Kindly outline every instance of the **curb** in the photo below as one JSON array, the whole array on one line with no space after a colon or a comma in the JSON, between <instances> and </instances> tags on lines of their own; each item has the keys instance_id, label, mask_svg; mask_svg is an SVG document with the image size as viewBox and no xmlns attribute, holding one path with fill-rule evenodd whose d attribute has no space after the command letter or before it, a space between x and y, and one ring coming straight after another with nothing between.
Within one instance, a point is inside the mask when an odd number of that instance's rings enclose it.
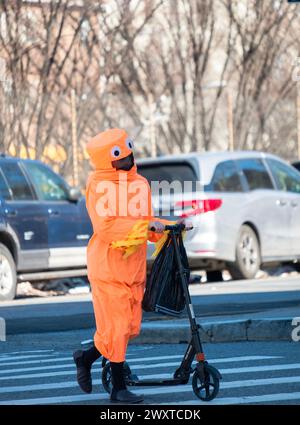
<instances>
[{"instance_id":1,"label":"curb","mask_svg":"<svg viewBox=\"0 0 300 425\"><path fill-rule=\"evenodd\" d=\"M281 340L285 341L292 340L292 332L294 328L292 324L293 318L238 319L217 321L206 321L201 318L196 318L200 326L200 337L203 342L227 342L250 341L277 341ZM8 319L6 322L6 330L7 335L25 334L29 333L75 331L81 329L90 329L95 327L94 316L85 314L76 314L68 316L68 320L58 316L51 318L51 320L45 320L45 318L28 318L22 322L18 319ZM140 335L131 341L135 344L178 343L188 342L191 336L189 322L185 319L176 320L168 319L163 320L150 320L142 322L142 326Z\"/></svg>"},{"instance_id":2,"label":"curb","mask_svg":"<svg viewBox=\"0 0 300 425\"><path fill-rule=\"evenodd\" d=\"M292 322L292 318L274 319L270 318L268 319L256 319L234 320L218 322L207 322L203 321L200 326L200 337L203 342L227 342L250 341L292 341L292 333L293 329ZM185 321L177 322L172 324L164 323L152 323L146 322L142 324L142 330L140 335L131 342L135 344L178 343L187 343L190 339L190 329L189 324Z\"/></svg>"},{"instance_id":3,"label":"curb","mask_svg":"<svg viewBox=\"0 0 300 425\"><path fill-rule=\"evenodd\" d=\"M200 328L200 333L201 341L206 342L228 342L251 341L292 341L292 332L294 328L292 324L293 318L240 319L208 322L201 318L197 318ZM64 318L58 316L49 320L41 320L41 318L29 318L22 323L17 319L12 319L8 320L6 325L7 335L14 335L30 333L71 331L75 331L81 329L91 329L95 328L95 324L93 315L82 314L69 316L65 322ZM129 343L138 344L183 343L189 342L191 336L189 322L185 319L178 320L167 319L163 320L150 320L142 322L141 334Z\"/></svg>"}]
</instances>

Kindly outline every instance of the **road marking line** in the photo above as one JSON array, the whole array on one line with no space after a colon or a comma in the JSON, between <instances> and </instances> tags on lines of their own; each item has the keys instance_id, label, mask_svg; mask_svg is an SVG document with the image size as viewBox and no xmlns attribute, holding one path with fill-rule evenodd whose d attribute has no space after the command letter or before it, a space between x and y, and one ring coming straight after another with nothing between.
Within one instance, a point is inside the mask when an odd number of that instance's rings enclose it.
<instances>
[{"instance_id":1,"label":"road marking line","mask_svg":"<svg viewBox=\"0 0 300 425\"><path fill-rule=\"evenodd\" d=\"M176 404L180 403L180 405L189 404L197 405L206 404L231 404L254 403L258 403L270 401L280 401L300 399L300 392L295 393L289 393L269 394L258 396L249 396L225 398L218 398L210 402L204 402L196 399L185 401L179 401L172 403L167 404ZM82 401L92 401L109 400L109 393L105 393L103 394L77 395L67 396L47 397L37 398L8 400L0 402L0 405L28 405L70 403ZM171 386L160 388L157 387L153 388L141 389L135 388L135 394L154 395L159 395L169 393L171 394L192 391L191 387L185 388L181 385L177 387ZM161 404L167 403L165 402Z\"/></svg>"},{"instance_id":2,"label":"road marking line","mask_svg":"<svg viewBox=\"0 0 300 425\"><path fill-rule=\"evenodd\" d=\"M234 397L224 398L217 398L210 402L204 402L200 400L187 400L180 402L180 405L200 405L198 404L204 405L208 404L219 405L231 405L253 403L262 403L278 401L285 401L296 400L300 399L300 392L294 392L289 393L284 393L270 394L255 396ZM176 405L179 403L172 403L167 403L171 405Z\"/></svg>"},{"instance_id":3,"label":"road marking line","mask_svg":"<svg viewBox=\"0 0 300 425\"><path fill-rule=\"evenodd\" d=\"M26 361L18 362L10 362L2 363L0 364L0 368L3 366L12 366L22 364L22 365L50 363L54 363L69 362L66 364L74 366L74 363L71 357L69 356L67 357L56 358L46 359L38 359ZM21 370L19 369L12 369L15 370ZM31 370L31 368L28 368L28 370ZM70 367L68 366L67 366L65 367ZM45 368L47 367L46 365ZM0 372L1 374L1 369Z\"/></svg>"},{"instance_id":4,"label":"road marking line","mask_svg":"<svg viewBox=\"0 0 300 425\"><path fill-rule=\"evenodd\" d=\"M68 403L80 401L94 401L105 400L105 399L109 400L109 396L107 393L105 394L80 395L72 396L68 396L50 397L31 399L9 400L2 402L1 400L0 405L30 405L45 404ZM138 391L135 392L138 393Z\"/></svg>"},{"instance_id":5,"label":"road marking line","mask_svg":"<svg viewBox=\"0 0 300 425\"><path fill-rule=\"evenodd\" d=\"M0 375L4 375L16 373L21 372L25 372L43 370L52 370L68 368L74 368L75 372L75 367L74 363L67 363L67 364L51 366L40 366L25 368L10 369L0 370ZM166 363L153 363L149 365L140 365L136 364L130 365L130 368L134 370L139 369L151 369L156 367L160 367L179 366L181 362L170 362ZM253 360L276 359L275 357L260 356L260 358L255 358L248 359L252 356L246 356L244 357L234 357L228 358L227 362L237 362ZM226 363L226 359L211 359L209 363ZM44 375L42 374L38 376L50 376L48 375ZM4 377L0 377L0 379L7 379ZM179 358L183 358L183 355L180 355ZM53 376L56 374L54 372ZM283 357L276 357L281 358Z\"/></svg>"},{"instance_id":6,"label":"road marking line","mask_svg":"<svg viewBox=\"0 0 300 425\"><path fill-rule=\"evenodd\" d=\"M225 375L226 374L244 373L253 372L274 371L291 370L300 369L300 362L295 364L276 365L268 366L247 367L239 368L232 368L220 369L221 374ZM0 380L12 380L30 378L35 378L39 379L43 377L65 376L70 375L75 375L76 373L75 369L71 371L52 372L48 372L35 374L27 374L4 376L0 377ZM161 364L157 364L142 366L144 365L132 365L130 366L132 370L139 369L137 370L152 369L158 367L163 367L178 366L178 363L165 363ZM93 370L93 373L101 373L102 369L98 368ZM55 367L51 366L45 369L55 368ZM57 368L61 366L63 365L58 365Z\"/></svg>"},{"instance_id":7,"label":"road marking line","mask_svg":"<svg viewBox=\"0 0 300 425\"><path fill-rule=\"evenodd\" d=\"M237 357L233 357L209 360L210 362L219 363L228 363L236 361L248 361L263 360L276 359L283 358L280 356L241 356ZM38 359L19 362L9 362L0 364L0 368L3 366L12 366L22 364L22 365L29 364L39 363L40 364L44 363L61 362L70 361L73 368L74 365L72 357L68 356L70 357L55 358L36 360ZM165 356L150 357L134 359L129 360L136 363L147 361L159 360L172 359L182 359L184 354L179 355ZM29 368L23 370L30 370L35 368ZM66 367L69 367L66 363Z\"/></svg>"},{"instance_id":8,"label":"road marking line","mask_svg":"<svg viewBox=\"0 0 300 425\"><path fill-rule=\"evenodd\" d=\"M262 386L267 385L276 385L288 383L300 383L300 376L288 376L286 377L273 378L265 379L261 379L243 380L233 381L221 383L221 390L228 389L250 387ZM74 388L78 387L78 383L75 380L70 382L64 382L44 384L40 384L20 386L8 387L0 388L0 394L34 391L37 391L55 389L60 390L58 389ZM172 374L162 374L158 375L145 375L139 376L140 380L145 379L168 379L172 378ZM191 387L187 385L185 386L182 385L180 391L183 392L191 391ZM102 381L99 379L93 381L93 385L101 385Z\"/></svg>"},{"instance_id":9,"label":"road marking line","mask_svg":"<svg viewBox=\"0 0 300 425\"><path fill-rule=\"evenodd\" d=\"M11 354L22 354L41 353L52 352L55 350L26 350L22 351L18 351L2 353L0 354L0 358L5 357L9 358Z\"/></svg>"},{"instance_id":10,"label":"road marking line","mask_svg":"<svg viewBox=\"0 0 300 425\"><path fill-rule=\"evenodd\" d=\"M290 370L299 369L300 367L300 363L294 363L296 364L273 365L257 366L249 367L231 368L221 369L220 372L224 374L236 374L241 373L260 372L275 371L286 370Z\"/></svg>"},{"instance_id":11,"label":"road marking line","mask_svg":"<svg viewBox=\"0 0 300 425\"><path fill-rule=\"evenodd\" d=\"M56 354L47 354L41 355L41 354L39 355L30 355L18 356L8 357L0 358L0 367L2 363L3 362L9 360L18 360L23 359L34 358L38 359L39 358L43 358L53 356Z\"/></svg>"}]
</instances>

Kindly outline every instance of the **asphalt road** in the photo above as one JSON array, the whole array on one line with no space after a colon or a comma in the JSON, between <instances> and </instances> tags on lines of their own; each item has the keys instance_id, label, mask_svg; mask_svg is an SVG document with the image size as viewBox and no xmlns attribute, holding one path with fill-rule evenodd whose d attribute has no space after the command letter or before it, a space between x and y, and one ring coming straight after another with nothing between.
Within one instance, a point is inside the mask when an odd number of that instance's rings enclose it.
<instances>
[{"instance_id":1,"label":"asphalt road","mask_svg":"<svg viewBox=\"0 0 300 425\"><path fill-rule=\"evenodd\" d=\"M7 343L0 343L0 404L88 404L105 405L109 404L108 395L103 389L100 379L101 363L96 364L93 371L94 392L89 395L82 393L76 383L74 366L71 357L72 351L79 347L79 341L91 337L91 330L84 330L76 332L70 332L34 334L27 334L25 339L22 335L9 336ZM218 397L209 404L300 404L300 369L299 356L300 342L243 343L203 344L209 362L218 368L223 376ZM135 373L141 378L170 376L178 366L185 349L185 344L172 345L165 344L161 345L129 345L127 360ZM203 405L192 392L191 381L187 385L172 387L153 387L134 389L145 394L145 404L174 404L179 405L190 404Z\"/></svg>"}]
</instances>

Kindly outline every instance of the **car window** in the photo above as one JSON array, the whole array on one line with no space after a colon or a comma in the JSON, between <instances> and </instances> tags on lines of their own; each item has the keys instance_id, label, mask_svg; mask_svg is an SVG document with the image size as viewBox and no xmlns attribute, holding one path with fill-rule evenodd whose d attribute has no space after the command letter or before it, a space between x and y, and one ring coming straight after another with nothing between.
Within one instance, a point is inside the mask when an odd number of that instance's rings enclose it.
<instances>
[{"instance_id":1,"label":"car window","mask_svg":"<svg viewBox=\"0 0 300 425\"><path fill-rule=\"evenodd\" d=\"M245 177L248 184L249 190L264 189L274 189L272 181L264 164L262 160L254 158L248 159L242 159L237 161L237 162Z\"/></svg>"},{"instance_id":2,"label":"car window","mask_svg":"<svg viewBox=\"0 0 300 425\"><path fill-rule=\"evenodd\" d=\"M175 164L163 163L162 164L142 165L138 165L138 172L147 179L151 185L151 181L166 181L170 183L176 180L182 183L185 181L193 181L197 180L196 174L192 166L186 163Z\"/></svg>"},{"instance_id":3,"label":"car window","mask_svg":"<svg viewBox=\"0 0 300 425\"><path fill-rule=\"evenodd\" d=\"M271 159L267 159L268 163L277 185L278 189L290 192L300 193L300 175L298 171L291 167L279 161Z\"/></svg>"},{"instance_id":4,"label":"car window","mask_svg":"<svg viewBox=\"0 0 300 425\"><path fill-rule=\"evenodd\" d=\"M184 182L192 182L190 187L192 191L197 191L197 176L195 171L193 167L187 163L183 162L181 163L168 163L152 164L138 165L138 173L145 177L148 181L151 186L151 182L157 182L159 183L165 181L171 184L171 183L175 181L181 183L182 190L184 187ZM152 186L152 194L157 195L156 191L155 193L156 188Z\"/></svg>"},{"instance_id":5,"label":"car window","mask_svg":"<svg viewBox=\"0 0 300 425\"><path fill-rule=\"evenodd\" d=\"M239 192L243 191L241 182L236 165L232 160L228 160L230 161L225 161L217 165L211 183L207 189L210 190L220 192L220 191L225 192Z\"/></svg>"},{"instance_id":6,"label":"car window","mask_svg":"<svg viewBox=\"0 0 300 425\"><path fill-rule=\"evenodd\" d=\"M18 163L9 161L1 163L1 168L7 182L9 186L12 196L14 200L33 200L34 196L32 192L29 184Z\"/></svg>"},{"instance_id":7,"label":"car window","mask_svg":"<svg viewBox=\"0 0 300 425\"><path fill-rule=\"evenodd\" d=\"M26 168L35 186L38 193L40 199L50 201L68 200L68 193L66 185L62 178L61 178L50 169L46 167L41 164L34 162L26 162Z\"/></svg>"},{"instance_id":8,"label":"car window","mask_svg":"<svg viewBox=\"0 0 300 425\"><path fill-rule=\"evenodd\" d=\"M3 199L7 200L11 200L11 193L9 188L2 174L2 172L0 172L0 197Z\"/></svg>"}]
</instances>

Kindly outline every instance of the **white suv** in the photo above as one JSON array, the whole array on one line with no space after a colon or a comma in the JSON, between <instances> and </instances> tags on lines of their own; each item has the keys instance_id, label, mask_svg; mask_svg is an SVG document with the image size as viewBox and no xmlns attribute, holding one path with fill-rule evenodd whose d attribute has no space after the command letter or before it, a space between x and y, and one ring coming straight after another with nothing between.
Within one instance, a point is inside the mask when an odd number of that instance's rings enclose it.
<instances>
[{"instance_id":1,"label":"white suv","mask_svg":"<svg viewBox=\"0 0 300 425\"><path fill-rule=\"evenodd\" d=\"M146 177L150 184L154 181L171 183L176 181L182 184L187 181L192 181L194 187L184 193L160 194L158 190L152 190L154 214L176 220L181 216L189 218L193 223L194 229L186 234L185 244L191 268L207 270L209 280L220 280L221 270L228 269L234 279L253 278L262 264L288 262L300 259L300 173L293 167L276 156L264 153L243 151L243 152L194 153L146 159L137 161L139 173ZM152 261L153 244L149 244L148 262Z\"/></svg>"}]
</instances>

